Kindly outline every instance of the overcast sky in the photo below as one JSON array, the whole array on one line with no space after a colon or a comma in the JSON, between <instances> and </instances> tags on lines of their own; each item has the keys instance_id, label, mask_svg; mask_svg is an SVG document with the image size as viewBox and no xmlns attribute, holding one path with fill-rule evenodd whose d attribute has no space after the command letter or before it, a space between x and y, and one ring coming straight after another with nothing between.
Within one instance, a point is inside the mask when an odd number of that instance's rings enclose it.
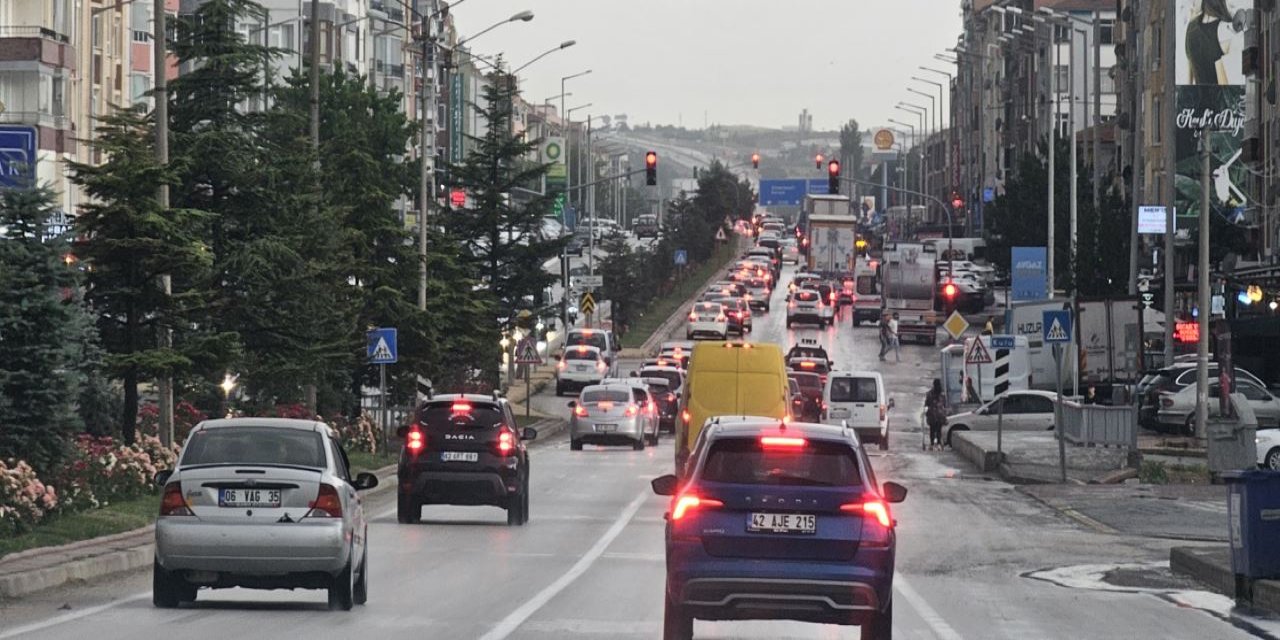
<instances>
[{"instance_id":1,"label":"overcast sky","mask_svg":"<svg viewBox=\"0 0 1280 640\"><path fill-rule=\"evenodd\" d=\"M594 73L568 82L569 107L592 102L592 114L628 114L631 123L678 124L699 129L706 119L711 123L793 127L801 110L808 107L817 129L833 129L852 116L867 128L903 114L892 106L903 99L928 100L905 91L912 75L920 75L919 64L952 71L932 56L953 45L961 29L960 0L465 0L454 12L457 28L463 37L528 8L536 14L531 22L506 24L474 41L477 53L504 52L515 67L567 39L577 39L577 45L539 61L520 74L525 98L539 102L560 92L560 78L590 68ZM946 81L943 76L924 72L925 77Z\"/></svg>"}]
</instances>

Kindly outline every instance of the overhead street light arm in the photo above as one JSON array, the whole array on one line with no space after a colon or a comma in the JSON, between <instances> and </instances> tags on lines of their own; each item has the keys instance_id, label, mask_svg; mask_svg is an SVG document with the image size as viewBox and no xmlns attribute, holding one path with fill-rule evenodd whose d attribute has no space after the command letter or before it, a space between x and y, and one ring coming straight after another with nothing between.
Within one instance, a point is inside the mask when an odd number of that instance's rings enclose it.
<instances>
[{"instance_id":1,"label":"overhead street light arm","mask_svg":"<svg viewBox=\"0 0 1280 640\"><path fill-rule=\"evenodd\" d=\"M529 66L551 54L570 47L576 45L576 40L567 40L556 46L540 54L514 70L511 74L515 75Z\"/></svg>"},{"instance_id":2,"label":"overhead street light arm","mask_svg":"<svg viewBox=\"0 0 1280 640\"><path fill-rule=\"evenodd\" d=\"M504 20L498 22L484 29L475 35L464 38L456 43L455 47L460 47L505 24L519 21L528 22L532 20L534 16L533 12L527 10L516 14Z\"/></svg>"}]
</instances>

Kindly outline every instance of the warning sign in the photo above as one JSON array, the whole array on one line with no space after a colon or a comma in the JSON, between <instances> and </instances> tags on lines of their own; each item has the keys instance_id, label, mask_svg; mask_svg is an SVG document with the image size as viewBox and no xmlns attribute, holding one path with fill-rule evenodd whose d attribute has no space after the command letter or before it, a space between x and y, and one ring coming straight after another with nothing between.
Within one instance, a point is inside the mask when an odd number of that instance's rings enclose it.
<instances>
[{"instance_id":1,"label":"warning sign","mask_svg":"<svg viewBox=\"0 0 1280 640\"><path fill-rule=\"evenodd\" d=\"M989 364L993 362L989 352L980 339L975 339L973 346L969 351L965 360L966 364Z\"/></svg>"},{"instance_id":2,"label":"warning sign","mask_svg":"<svg viewBox=\"0 0 1280 640\"><path fill-rule=\"evenodd\" d=\"M958 339L970 326L966 319L957 311L953 311L949 318L943 324L944 328L953 339Z\"/></svg>"},{"instance_id":3,"label":"warning sign","mask_svg":"<svg viewBox=\"0 0 1280 640\"><path fill-rule=\"evenodd\" d=\"M720 241L722 242L727 240L727 236L723 228L718 228L715 238L716 241Z\"/></svg>"},{"instance_id":4,"label":"warning sign","mask_svg":"<svg viewBox=\"0 0 1280 640\"><path fill-rule=\"evenodd\" d=\"M580 303L580 311L586 315L593 315L596 309L596 304L594 298L590 292L586 292L581 296Z\"/></svg>"},{"instance_id":5,"label":"warning sign","mask_svg":"<svg viewBox=\"0 0 1280 640\"><path fill-rule=\"evenodd\" d=\"M526 337L517 345L515 362L518 364L525 364L540 365L544 363L538 352L536 342L530 337Z\"/></svg>"}]
</instances>

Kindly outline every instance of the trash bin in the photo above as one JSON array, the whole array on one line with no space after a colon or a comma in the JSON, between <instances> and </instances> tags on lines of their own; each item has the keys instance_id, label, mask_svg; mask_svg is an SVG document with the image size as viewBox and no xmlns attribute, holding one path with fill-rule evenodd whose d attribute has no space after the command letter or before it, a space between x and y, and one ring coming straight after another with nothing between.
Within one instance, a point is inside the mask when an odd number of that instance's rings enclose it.
<instances>
[{"instance_id":1,"label":"trash bin","mask_svg":"<svg viewBox=\"0 0 1280 640\"><path fill-rule=\"evenodd\" d=\"M1280 577L1280 546L1274 543L1280 539L1280 472L1260 470L1225 471L1220 476L1228 485L1228 521L1233 573L1251 579Z\"/></svg>"}]
</instances>

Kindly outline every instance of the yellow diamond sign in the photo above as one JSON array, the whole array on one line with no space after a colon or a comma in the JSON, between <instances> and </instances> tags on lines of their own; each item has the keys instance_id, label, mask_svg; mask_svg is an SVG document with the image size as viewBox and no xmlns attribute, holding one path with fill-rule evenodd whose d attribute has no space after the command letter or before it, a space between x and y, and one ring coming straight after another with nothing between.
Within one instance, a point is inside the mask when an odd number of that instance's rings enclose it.
<instances>
[{"instance_id":1,"label":"yellow diamond sign","mask_svg":"<svg viewBox=\"0 0 1280 640\"><path fill-rule=\"evenodd\" d=\"M943 326L953 339L959 339L962 334L969 328L970 324L958 311L954 311L944 323Z\"/></svg>"}]
</instances>

